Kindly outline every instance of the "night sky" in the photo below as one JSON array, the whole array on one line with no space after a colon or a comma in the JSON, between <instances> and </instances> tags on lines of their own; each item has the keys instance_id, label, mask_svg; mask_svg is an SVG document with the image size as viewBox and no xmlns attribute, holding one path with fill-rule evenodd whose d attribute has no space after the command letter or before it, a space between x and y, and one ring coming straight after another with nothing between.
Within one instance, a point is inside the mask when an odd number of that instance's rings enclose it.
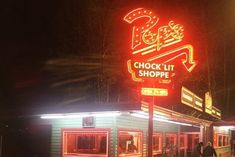
<instances>
[{"instance_id":1,"label":"night sky","mask_svg":"<svg viewBox=\"0 0 235 157\"><path fill-rule=\"evenodd\" d=\"M201 95L208 90L212 92L213 96L213 104L217 107L221 109L225 118L234 116L235 110L235 74L234 70L235 58L235 2L232 0L220 1L222 0L200 0L196 1L184 0L160 0L138 1L116 0L112 1L108 0L70 0L62 1L44 0L38 1L24 0L20 1L12 0L1 2L0 17L1 17L0 34L1 44L0 71L1 75L0 80L0 113L7 117L11 115L21 115L28 114L28 110L36 110L40 107L68 107L73 104L86 103L94 101L102 101L109 102L121 100L125 100L135 97L131 94L126 94L126 90L131 90L134 85L127 80L126 76L129 75L125 68L128 57L128 53L131 27L126 23L122 19L127 12L138 7L143 7L151 9L166 21L170 19L175 19L183 24L185 29L190 30L188 34L190 42L195 45L196 57L198 65L192 73L188 75L180 76L176 79L176 84L182 82Z\"/></svg>"}]
</instances>

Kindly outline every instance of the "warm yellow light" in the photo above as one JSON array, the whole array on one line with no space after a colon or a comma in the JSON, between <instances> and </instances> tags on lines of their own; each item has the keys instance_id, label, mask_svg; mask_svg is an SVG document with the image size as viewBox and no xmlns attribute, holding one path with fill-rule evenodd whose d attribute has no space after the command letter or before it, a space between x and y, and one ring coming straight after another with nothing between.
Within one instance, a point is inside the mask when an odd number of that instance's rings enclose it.
<instances>
[{"instance_id":1,"label":"warm yellow light","mask_svg":"<svg viewBox=\"0 0 235 157\"><path fill-rule=\"evenodd\" d=\"M203 105L202 102L203 104L203 99L199 97L195 94L186 88L184 87L182 87L181 92L181 101L182 103L187 105L200 111L204 111L202 109Z\"/></svg>"},{"instance_id":2,"label":"warm yellow light","mask_svg":"<svg viewBox=\"0 0 235 157\"><path fill-rule=\"evenodd\" d=\"M184 45L180 47L173 49L163 53L159 54L148 59L147 61L151 61L158 60L160 59L163 63L167 63L181 56L184 56L185 58L182 62L186 69L190 72L195 68L196 64L195 60L194 62L194 56L193 58L194 53L192 45L191 45L187 44L189 45ZM162 58L165 58L163 61ZM173 56L172 58L172 54L174 54Z\"/></svg>"},{"instance_id":3,"label":"warm yellow light","mask_svg":"<svg viewBox=\"0 0 235 157\"><path fill-rule=\"evenodd\" d=\"M132 47L133 51L134 49L142 44L142 39L144 38L144 34L147 33L149 33L151 28L153 28L157 23L159 19L159 18L150 11L147 10L142 8L138 8L130 12L123 18L125 22L132 23L137 20L141 18L147 18L148 20L147 22L142 24L143 25L137 26L133 26L132 33ZM140 30L142 31L137 31ZM149 11L149 15L148 13Z\"/></svg>"},{"instance_id":4,"label":"warm yellow light","mask_svg":"<svg viewBox=\"0 0 235 157\"><path fill-rule=\"evenodd\" d=\"M141 94L145 96L167 96L168 94L168 90L167 89L159 88L142 88L141 90Z\"/></svg>"},{"instance_id":5,"label":"warm yellow light","mask_svg":"<svg viewBox=\"0 0 235 157\"><path fill-rule=\"evenodd\" d=\"M205 112L209 114L212 114L212 97L210 93L208 92L206 92L205 95Z\"/></svg>"},{"instance_id":6,"label":"warm yellow light","mask_svg":"<svg viewBox=\"0 0 235 157\"><path fill-rule=\"evenodd\" d=\"M174 20L169 21L167 25L159 26L157 26L158 21L159 21L159 17L153 12L149 10L142 8L138 8L131 11L122 19L130 24L141 19L146 19L146 21L140 24L132 26L132 45L131 47L133 51L132 54L139 54L149 56L146 58L147 62L155 61L159 63L163 63L165 64L170 62L173 60L184 57L182 63L186 69L190 72L195 68L196 64L194 60L194 51L193 46L189 44L185 45L182 45L177 48L161 53L158 52L164 47L168 47L182 41L184 37L184 29L182 25L174 23ZM131 74L134 81L143 82L142 79L136 77L135 73L132 70ZM128 63L128 69L130 73L131 67ZM156 26L159 28L154 27Z\"/></svg>"}]
</instances>

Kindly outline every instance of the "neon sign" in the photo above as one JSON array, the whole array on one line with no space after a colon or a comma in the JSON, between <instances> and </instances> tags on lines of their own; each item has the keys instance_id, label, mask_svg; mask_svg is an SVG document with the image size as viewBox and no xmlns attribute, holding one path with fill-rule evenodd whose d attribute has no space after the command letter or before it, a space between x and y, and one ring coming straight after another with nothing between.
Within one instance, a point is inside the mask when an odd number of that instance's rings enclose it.
<instances>
[{"instance_id":1,"label":"neon sign","mask_svg":"<svg viewBox=\"0 0 235 157\"><path fill-rule=\"evenodd\" d=\"M205 112L219 119L221 119L221 111L217 108L214 106L213 107L213 102L212 97L210 92L206 92L205 95Z\"/></svg>"},{"instance_id":2,"label":"neon sign","mask_svg":"<svg viewBox=\"0 0 235 157\"><path fill-rule=\"evenodd\" d=\"M128 13L123 19L130 24L134 22L142 22L138 23L132 27L132 45L131 47L132 51L133 59L128 60L127 64L128 66L128 70L132 75L132 79L135 81L142 82L146 79L150 78L154 78L159 80L159 82L171 82L171 77L175 76L174 69L175 65L171 62L181 59L183 65L188 72L190 72L195 68L196 64L194 58L194 50L192 45L188 44L181 44L181 45L169 50L169 46L174 45L183 41L184 37L184 29L182 25L174 23L174 21L169 21L166 25L160 26L157 25L160 19L155 13L149 10L142 8L138 8ZM168 49L164 51L164 48L168 47Z\"/></svg>"},{"instance_id":3,"label":"neon sign","mask_svg":"<svg viewBox=\"0 0 235 157\"><path fill-rule=\"evenodd\" d=\"M174 65L162 64L160 64L153 62L154 63L148 62L134 61L128 60L127 65L128 63L128 70L132 75L132 79L135 81L143 82L145 78L146 79L153 78L162 82L164 81L169 82L171 77L172 77L175 75L173 71L174 71Z\"/></svg>"},{"instance_id":4,"label":"neon sign","mask_svg":"<svg viewBox=\"0 0 235 157\"><path fill-rule=\"evenodd\" d=\"M201 111L203 111L203 99L198 96L186 88L184 87L182 87L181 90L181 101L182 103L195 109Z\"/></svg>"},{"instance_id":5,"label":"neon sign","mask_svg":"<svg viewBox=\"0 0 235 157\"><path fill-rule=\"evenodd\" d=\"M142 88L141 91L141 95L150 96L167 96L168 94L168 90L167 89L159 88Z\"/></svg>"}]
</instances>

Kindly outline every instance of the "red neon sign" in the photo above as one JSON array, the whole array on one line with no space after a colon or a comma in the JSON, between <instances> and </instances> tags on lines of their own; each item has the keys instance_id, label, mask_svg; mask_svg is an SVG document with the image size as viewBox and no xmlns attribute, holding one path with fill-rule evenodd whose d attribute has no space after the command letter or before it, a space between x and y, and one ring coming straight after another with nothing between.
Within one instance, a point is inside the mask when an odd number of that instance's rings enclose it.
<instances>
[{"instance_id":1,"label":"red neon sign","mask_svg":"<svg viewBox=\"0 0 235 157\"><path fill-rule=\"evenodd\" d=\"M160 20L158 16L153 12L149 10L143 8L139 8L130 12L124 17L124 21L125 21L131 24L135 21L140 21L143 19L148 20L143 23L133 26L132 31L132 45L131 47L133 56L133 60L128 60L128 70L132 75L132 79L135 81L144 82L145 79L150 79L154 78L161 81L158 82L169 82L174 75L174 66L171 62L175 60L182 59L182 63L188 72L190 72L195 68L196 64L194 60L194 50L192 45L188 44L183 45L183 44L176 48L165 51L163 48L179 43L183 40L184 36L184 30L183 26L179 24L175 24L174 21L169 21L168 24L161 26L157 26L158 21ZM134 58L138 55L139 56L143 56L143 58ZM144 57L144 61L140 62L139 60L143 60ZM167 66L169 68L163 68Z\"/></svg>"},{"instance_id":2,"label":"red neon sign","mask_svg":"<svg viewBox=\"0 0 235 157\"><path fill-rule=\"evenodd\" d=\"M128 13L124 18L125 21L129 23L131 23L141 18L148 18L149 20L145 23L139 26L133 26L132 41L132 48L133 50L139 46L140 45L141 45L142 40L147 44L151 44L155 43L156 39L156 34L153 33L149 30L152 28L156 25L159 19L153 12L142 8L138 8ZM146 49L150 49L152 47L148 48L146 46ZM133 54L137 53L139 52L133 52Z\"/></svg>"},{"instance_id":3,"label":"red neon sign","mask_svg":"<svg viewBox=\"0 0 235 157\"><path fill-rule=\"evenodd\" d=\"M175 75L174 70L174 65L168 64L159 64L155 62L148 62L136 61L128 60L127 65L128 63L128 70L132 75L132 79L135 81L140 82L144 82L144 80L151 79L159 80L157 81L160 83L170 83L171 80L169 79Z\"/></svg>"}]
</instances>

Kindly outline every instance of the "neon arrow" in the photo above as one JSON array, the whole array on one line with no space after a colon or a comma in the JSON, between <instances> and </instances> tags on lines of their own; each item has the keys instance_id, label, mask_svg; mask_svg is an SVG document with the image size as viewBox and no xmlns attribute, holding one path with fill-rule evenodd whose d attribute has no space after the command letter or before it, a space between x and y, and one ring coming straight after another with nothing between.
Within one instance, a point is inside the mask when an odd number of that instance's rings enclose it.
<instances>
[{"instance_id":1,"label":"neon arrow","mask_svg":"<svg viewBox=\"0 0 235 157\"><path fill-rule=\"evenodd\" d=\"M151 61L160 59L162 63L167 63L180 57L184 55L185 57L185 59L183 59L182 63L189 72L190 72L195 68L196 64L193 57L193 46L188 44L169 51L163 53L153 57L150 58L146 61Z\"/></svg>"}]
</instances>

